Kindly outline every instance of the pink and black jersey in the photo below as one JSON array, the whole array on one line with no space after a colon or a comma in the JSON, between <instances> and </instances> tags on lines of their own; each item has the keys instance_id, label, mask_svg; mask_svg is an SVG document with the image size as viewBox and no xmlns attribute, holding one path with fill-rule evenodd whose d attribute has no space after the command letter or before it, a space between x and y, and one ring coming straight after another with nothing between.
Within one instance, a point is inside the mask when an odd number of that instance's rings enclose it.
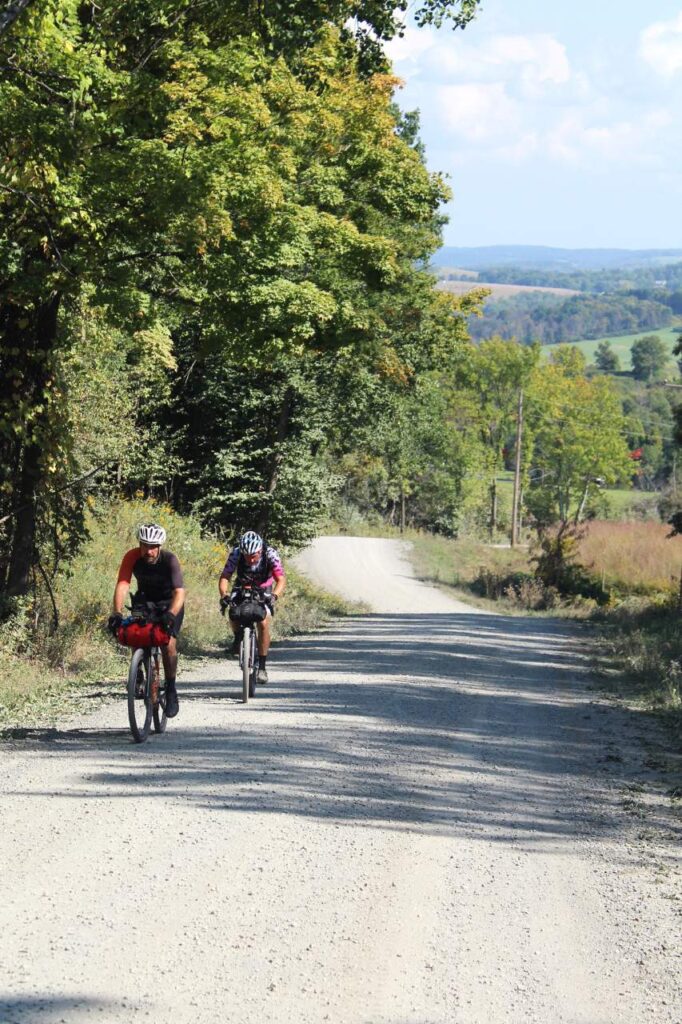
<instances>
[{"instance_id":1,"label":"pink and black jersey","mask_svg":"<svg viewBox=\"0 0 682 1024\"><path fill-rule=\"evenodd\" d=\"M284 572L279 554L276 549L268 545L263 550L260 561L254 566L249 566L242 557L238 546L231 550L220 577L226 579L237 573L236 585L247 583L255 584L263 588L272 587L275 581L283 577Z\"/></svg>"}]
</instances>

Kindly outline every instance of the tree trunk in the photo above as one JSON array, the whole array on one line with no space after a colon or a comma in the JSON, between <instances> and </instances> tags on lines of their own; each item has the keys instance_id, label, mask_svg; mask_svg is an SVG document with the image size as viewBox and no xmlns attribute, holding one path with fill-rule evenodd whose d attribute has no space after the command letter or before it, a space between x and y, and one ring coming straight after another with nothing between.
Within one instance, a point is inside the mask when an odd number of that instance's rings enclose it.
<instances>
[{"instance_id":1,"label":"tree trunk","mask_svg":"<svg viewBox=\"0 0 682 1024\"><path fill-rule=\"evenodd\" d=\"M15 344L23 348L16 371L22 376L23 393L34 408L42 407L32 421L30 438L24 441L19 479L15 491L14 507L16 514L11 537L7 590L11 596L20 596L28 593L35 554L37 498L44 479L43 448L42 439L49 435L49 407L45 394L49 378L50 355L56 340L58 312L60 297L57 293L32 316L19 310L4 318L3 327L10 335ZM29 328L19 328L18 322L22 314L29 319Z\"/></svg>"},{"instance_id":2,"label":"tree trunk","mask_svg":"<svg viewBox=\"0 0 682 1024\"><path fill-rule=\"evenodd\" d=\"M575 520L575 524L578 525L582 518L587 500L589 489L590 477L585 482L583 492L576 513Z\"/></svg>"},{"instance_id":3,"label":"tree trunk","mask_svg":"<svg viewBox=\"0 0 682 1024\"><path fill-rule=\"evenodd\" d=\"M490 486L490 537L491 541L494 540L497 527L497 519L498 515L497 504L497 484L496 477L493 477Z\"/></svg>"}]
</instances>

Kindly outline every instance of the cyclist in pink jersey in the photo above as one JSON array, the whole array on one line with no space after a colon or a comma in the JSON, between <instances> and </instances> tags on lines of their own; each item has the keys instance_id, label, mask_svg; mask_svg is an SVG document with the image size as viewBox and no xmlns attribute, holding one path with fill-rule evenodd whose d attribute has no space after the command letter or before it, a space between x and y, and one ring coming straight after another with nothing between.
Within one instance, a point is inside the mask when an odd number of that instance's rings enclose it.
<instances>
[{"instance_id":1,"label":"cyclist in pink jersey","mask_svg":"<svg viewBox=\"0 0 682 1024\"><path fill-rule=\"evenodd\" d=\"M247 531L230 553L219 579L220 609L223 614L239 600L240 588L246 584L254 585L261 589L266 604L266 616L258 627L259 664L257 678L258 683L263 684L268 682L266 662L271 640L270 623L277 599L283 594L286 586L286 578L278 552L253 531ZM239 625L230 612L229 620L234 637L231 652L234 656L239 653ZM231 584L232 578L236 573L235 583Z\"/></svg>"}]
</instances>

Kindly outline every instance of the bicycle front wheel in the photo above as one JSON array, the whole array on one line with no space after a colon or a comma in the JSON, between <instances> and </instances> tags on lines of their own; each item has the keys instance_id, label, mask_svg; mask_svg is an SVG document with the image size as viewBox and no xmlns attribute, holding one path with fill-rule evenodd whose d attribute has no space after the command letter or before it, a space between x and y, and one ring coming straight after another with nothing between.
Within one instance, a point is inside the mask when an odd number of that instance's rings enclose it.
<instances>
[{"instance_id":1,"label":"bicycle front wheel","mask_svg":"<svg viewBox=\"0 0 682 1024\"><path fill-rule=\"evenodd\" d=\"M158 648L154 649L151 657L152 673L152 699L154 730L158 733L163 733L167 727L166 704L166 691L165 682L161 683L161 656Z\"/></svg>"},{"instance_id":2,"label":"bicycle front wheel","mask_svg":"<svg viewBox=\"0 0 682 1024\"><path fill-rule=\"evenodd\" d=\"M150 689L150 658L148 653L145 649L139 648L134 650L131 660L128 679L128 715L131 732L135 741L141 743L145 741L149 733L152 719L152 703Z\"/></svg>"},{"instance_id":3,"label":"bicycle front wheel","mask_svg":"<svg viewBox=\"0 0 682 1024\"><path fill-rule=\"evenodd\" d=\"M252 630L250 649L250 664L249 687L249 695L252 699L256 694L256 685L258 668L257 645L257 631L255 625Z\"/></svg>"},{"instance_id":4,"label":"bicycle front wheel","mask_svg":"<svg viewBox=\"0 0 682 1024\"><path fill-rule=\"evenodd\" d=\"M240 658L240 662L242 670L242 681L243 685L242 696L243 703L247 703L249 698L249 686L251 670L251 635L252 629L244 626L241 644Z\"/></svg>"}]
</instances>

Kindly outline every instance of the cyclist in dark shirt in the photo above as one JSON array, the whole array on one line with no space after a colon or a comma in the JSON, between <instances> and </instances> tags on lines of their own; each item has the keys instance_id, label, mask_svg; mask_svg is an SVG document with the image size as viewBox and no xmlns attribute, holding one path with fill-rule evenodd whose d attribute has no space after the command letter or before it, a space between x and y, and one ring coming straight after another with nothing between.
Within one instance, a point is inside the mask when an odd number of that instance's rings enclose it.
<instances>
[{"instance_id":1,"label":"cyclist in dark shirt","mask_svg":"<svg viewBox=\"0 0 682 1024\"><path fill-rule=\"evenodd\" d=\"M166 538L166 530L156 524L145 524L137 528L139 546L128 551L122 560L114 593L112 614L107 622L114 636L122 623L124 603L134 575L137 585L137 591L132 598L133 611L142 608L160 613L159 620L165 631L170 634L170 642L161 648L166 682L166 713L170 718L178 714L179 706L176 685L177 661L177 639L184 616L185 589L181 568L177 557L169 550L161 550Z\"/></svg>"}]
</instances>

